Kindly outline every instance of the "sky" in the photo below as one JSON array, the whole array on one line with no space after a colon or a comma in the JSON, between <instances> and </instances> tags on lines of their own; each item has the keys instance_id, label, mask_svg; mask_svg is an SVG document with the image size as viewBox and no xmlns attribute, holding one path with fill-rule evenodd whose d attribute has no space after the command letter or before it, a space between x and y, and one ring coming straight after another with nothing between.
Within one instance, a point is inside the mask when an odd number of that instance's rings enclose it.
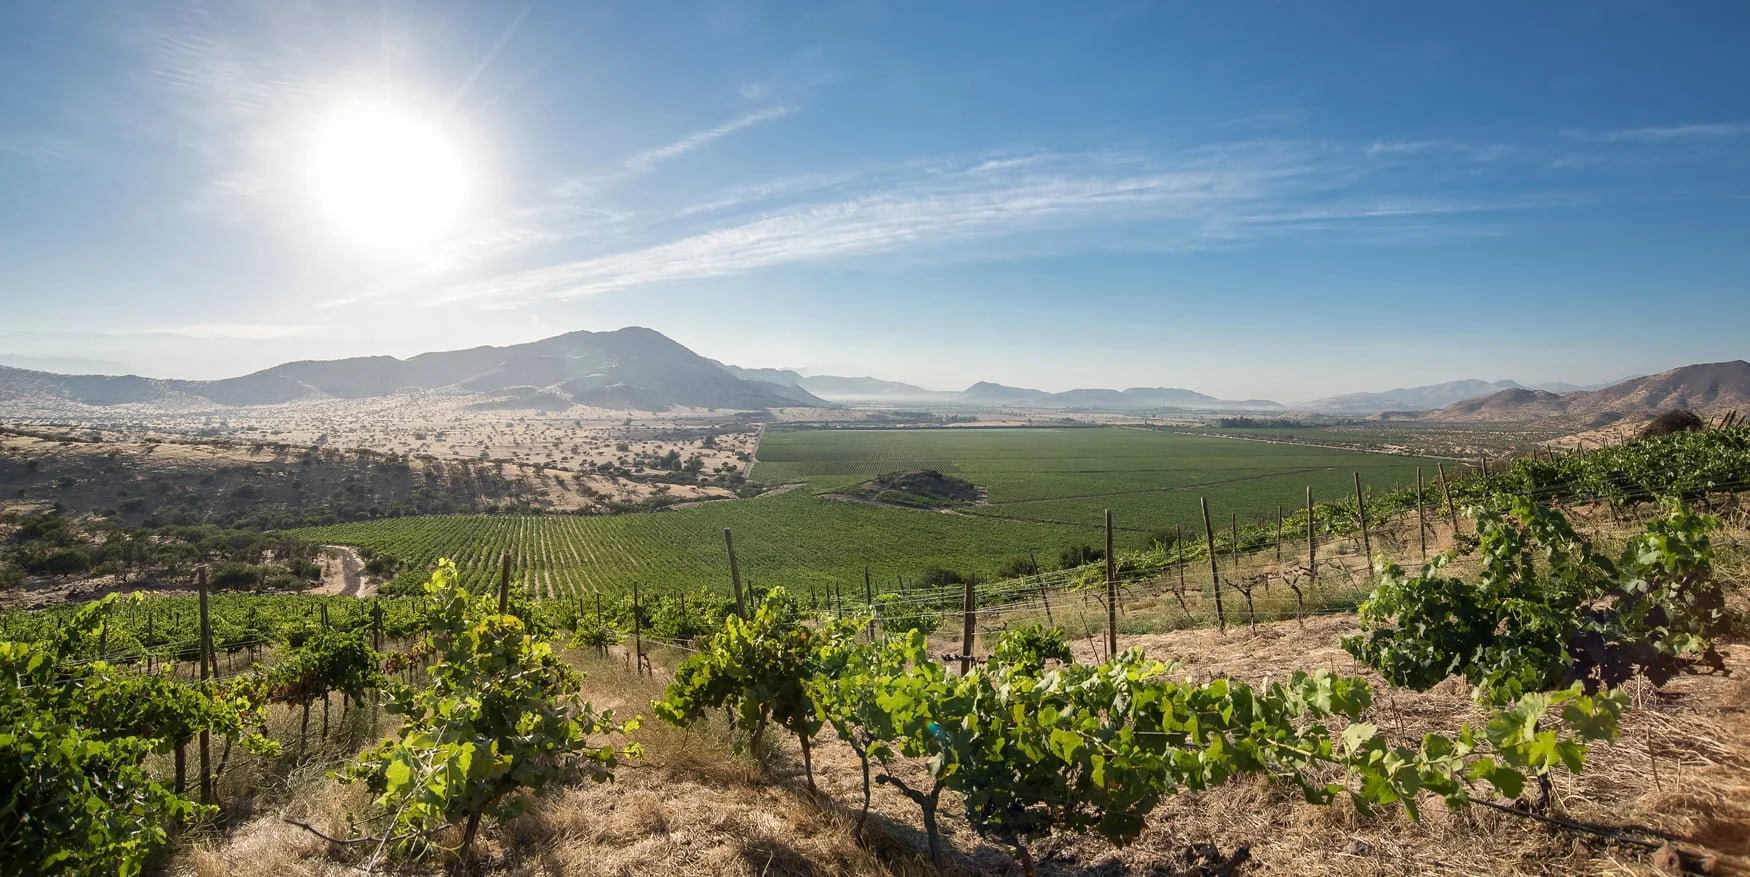
<instances>
[{"instance_id":1,"label":"sky","mask_svg":"<svg viewBox=\"0 0 1750 877\"><path fill-rule=\"evenodd\" d=\"M572 331L648 325L705 355L738 365L881 377L952 390L982 380L1047 389L1177 385L1228 398L1297 399L1469 378L1587 383L1750 354L1750 5L1737 2L915 2L537 2L0 0L0 354L166 377L229 377L288 360L504 345Z\"/></svg>"}]
</instances>

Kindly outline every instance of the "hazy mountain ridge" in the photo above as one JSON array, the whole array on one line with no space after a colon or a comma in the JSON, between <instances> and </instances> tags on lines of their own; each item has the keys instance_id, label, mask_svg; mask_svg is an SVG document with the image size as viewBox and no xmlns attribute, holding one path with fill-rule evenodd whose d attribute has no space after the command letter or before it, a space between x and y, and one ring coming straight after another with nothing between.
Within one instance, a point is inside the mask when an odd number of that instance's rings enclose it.
<instances>
[{"instance_id":1,"label":"hazy mountain ridge","mask_svg":"<svg viewBox=\"0 0 1750 877\"><path fill-rule=\"evenodd\" d=\"M0 367L67 374L121 375L131 371L130 367L120 361L68 356L42 356L0 353Z\"/></svg>"},{"instance_id":2,"label":"hazy mountain ridge","mask_svg":"<svg viewBox=\"0 0 1750 877\"><path fill-rule=\"evenodd\" d=\"M1285 411L1287 406L1268 400L1226 400L1183 388L1153 387L1133 387L1122 390L1099 388L1081 388L1055 393L1035 389L1011 387L989 382L978 382L959 394L964 401L997 406L1078 409L1127 410L1186 409L1265 411Z\"/></svg>"},{"instance_id":3,"label":"hazy mountain ridge","mask_svg":"<svg viewBox=\"0 0 1750 877\"><path fill-rule=\"evenodd\" d=\"M1295 404L1294 408L1318 413L1363 415L1390 412L1398 413L1436 410L1466 400L1485 397L1505 390L1524 389L1561 393L1600 389L1631 378L1624 378L1602 384L1582 385L1561 382L1527 385L1511 380L1487 381L1476 379L1457 380L1435 384L1373 392L1348 393Z\"/></svg>"},{"instance_id":4,"label":"hazy mountain ridge","mask_svg":"<svg viewBox=\"0 0 1750 877\"><path fill-rule=\"evenodd\" d=\"M746 409L826 404L800 390L785 391L771 383L746 380L651 329L630 327L610 332L575 332L524 344L419 354L405 360L384 356L287 363L247 375L212 382L120 376L65 375L0 367L0 400L42 396L99 406L130 404L184 405L196 400L236 407L276 404L326 398L361 399L414 390L456 389L481 395L485 404L537 398L548 408L558 399L585 405L655 411L677 406Z\"/></svg>"},{"instance_id":5,"label":"hazy mountain ridge","mask_svg":"<svg viewBox=\"0 0 1750 877\"><path fill-rule=\"evenodd\" d=\"M982 380L961 391L938 391L906 383L875 378L826 375L804 375L788 370L730 368L743 377L767 380L786 380L824 400L839 402L915 403L991 407L1127 410L1150 410L1170 408L1271 411L1286 410L1281 404L1266 400L1223 400L1201 393L1181 388L1135 387L1122 390L1102 388L1081 388L1055 393L1031 388L1015 387Z\"/></svg>"},{"instance_id":6,"label":"hazy mountain ridge","mask_svg":"<svg viewBox=\"0 0 1750 877\"><path fill-rule=\"evenodd\" d=\"M1437 409L1463 400L1489 395L1504 389L1519 388L1523 386L1511 380L1493 381L1465 379L1424 386L1400 388L1377 392L1361 392L1342 394L1298 404L1295 408L1326 413L1353 414L1367 414L1385 411L1408 411Z\"/></svg>"},{"instance_id":7,"label":"hazy mountain ridge","mask_svg":"<svg viewBox=\"0 0 1750 877\"><path fill-rule=\"evenodd\" d=\"M1731 409L1750 410L1750 362L1738 360L1685 366L1644 377L1630 379L1600 389L1560 393L1524 388L1505 389L1487 396L1461 401L1423 415L1422 419L1439 422L1575 421L1595 425L1629 417L1651 417L1674 408L1689 408L1709 417Z\"/></svg>"},{"instance_id":8,"label":"hazy mountain ridge","mask_svg":"<svg viewBox=\"0 0 1750 877\"><path fill-rule=\"evenodd\" d=\"M800 377L800 385L816 395L832 401L953 401L959 394L949 391L937 391L906 383L864 376L850 377L827 375L816 375Z\"/></svg>"}]
</instances>

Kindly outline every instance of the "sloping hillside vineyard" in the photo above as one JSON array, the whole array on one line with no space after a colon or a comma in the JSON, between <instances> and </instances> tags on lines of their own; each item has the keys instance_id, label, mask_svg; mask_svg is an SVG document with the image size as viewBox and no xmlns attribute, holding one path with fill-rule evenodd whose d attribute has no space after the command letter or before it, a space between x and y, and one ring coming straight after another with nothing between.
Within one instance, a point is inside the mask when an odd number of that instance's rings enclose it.
<instances>
[{"instance_id":1,"label":"sloping hillside vineyard","mask_svg":"<svg viewBox=\"0 0 1750 877\"><path fill-rule=\"evenodd\" d=\"M655 591L685 589L704 584L727 590L729 574L722 530L733 527L743 573L756 581L778 576L802 588L860 581L865 565L885 580L918 574L930 566L963 566L974 558L999 558L1062 541L1062 527L942 516L820 500L798 492L738 503L716 503L664 513L602 517L557 516L535 517L464 516L392 519L294 531L306 539L357 546L401 560L407 576L421 577L426 566L440 557L455 559L464 581L473 585L494 576L500 552L511 551L519 585L544 597L573 595L597 590L624 591L635 581Z\"/></svg>"},{"instance_id":2,"label":"sloping hillside vineyard","mask_svg":"<svg viewBox=\"0 0 1750 877\"><path fill-rule=\"evenodd\" d=\"M722 529L733 529L743 574L805 590L861 583L866 568L884 590L937 568L991 576L1005 559L1030 556L1052 561L1067 547L1099 541L1103 510L1112 508L1123 548L1143 548L1163 531L1200 528L1199 499L1205 497L1224 517L1236 512L1249 525L1283 507L1291 512L1302 505L1309 485L1321 500L1350 496L1357 473L1369 490L1413 483L1418 464L1433 469L1431 460L1120 428L989 430L823 430L770 433L752 475L767 484L802 484L799 489L746 502L712 503L655 514L604 517L431 517L381 520L294 531L308 540L356 545L398 559L413 578L442 556L455 560L465 582L493 575L500 551L510 551L528 591L543 597L628 588L633 580L654 591L729 584ZM836 493L895 469L936 469L989 489L988 502L939 513L834 499Z\"/></svg>"}]
</instances>

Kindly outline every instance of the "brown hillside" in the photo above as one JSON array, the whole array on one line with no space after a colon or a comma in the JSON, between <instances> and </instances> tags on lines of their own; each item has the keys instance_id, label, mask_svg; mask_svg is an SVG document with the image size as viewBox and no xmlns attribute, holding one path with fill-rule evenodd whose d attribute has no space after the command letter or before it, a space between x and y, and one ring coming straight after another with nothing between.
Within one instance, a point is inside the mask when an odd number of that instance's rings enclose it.
<instances>
[{"instance_id":1,"label":"brown hillside","mask_svg":"<svg viewBox=\"0 0 1750 877\"><path fill-rule=\"evenodd\" d=\"M1484 397L1462 401L1428 414L1423 419L1445 421L1529 421L1565 417L1568 413L1568 400L1562 395L1541 390L1517 388L1500 391Z\"/></svg>"},{"instance_id":2,"label":"brown hillside","mask_svg":"<svg viewBox=\"0 0 1750 877\"><path fill-rule=\"evenodd\" d=\"M1675 408L1690 408L1708 420L1733 409L1750 410L1750 362L1738 361L1691 365L1616 384L1599 390L1557 394L1539 390L1509 389L1481 398L1463 401L1424 415L1422 419L1441 422L1561 422L1581 426L1596 426L1622 419L1645 420Z\"/></svg>"}]
</instances>

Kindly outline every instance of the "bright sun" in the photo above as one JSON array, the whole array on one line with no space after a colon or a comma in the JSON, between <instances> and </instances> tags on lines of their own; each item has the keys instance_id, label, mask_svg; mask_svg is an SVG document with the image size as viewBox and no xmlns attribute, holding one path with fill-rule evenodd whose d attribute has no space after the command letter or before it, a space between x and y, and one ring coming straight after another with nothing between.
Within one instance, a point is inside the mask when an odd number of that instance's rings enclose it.
<instances>
[{"instance_id":1,"label":"bright sun","mask_svg":"<svg viewBox=\"0 0 1750 877\"><path fill-rule=\"evenodd\" d=\"M455 222L466 195L463 161L459 151L437 126L385 105L361 104L349 107L327 119L318 131L311 171L317 201L342 233L363 245L384 251L405 252L431 245Z\"/></svg>"}]
</instances>

